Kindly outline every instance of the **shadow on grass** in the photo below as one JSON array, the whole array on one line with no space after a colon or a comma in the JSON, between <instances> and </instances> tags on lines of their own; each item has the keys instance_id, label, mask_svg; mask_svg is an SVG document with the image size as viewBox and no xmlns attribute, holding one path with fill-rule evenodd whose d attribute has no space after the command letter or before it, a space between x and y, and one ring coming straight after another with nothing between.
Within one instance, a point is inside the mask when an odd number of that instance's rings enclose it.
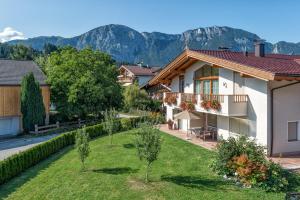
<instances>
[{"instance_id":1,"label":"shadow on grass","mask_svg":"<svg viewBox=\"0 0 300 200\"><path fill-rule=\"evenodd\" d=\"M30 168L26 170L16 177L12 179L6 183L2 185L0 185L0 199L4 199L6 198L24 184L28 181L29 181L35 177L41 172L49 167L55 161L62 157L62 156L73 148L74 147L70 146L65 148L58 152L59 153L54 154L45 160Z\"/></svg>"},{"instance_id":2,"label":"shadow on grass","mask_svg":"<svg viewBox=\"0 0 300 200\"><path fill-rule=\"evenodd\" d=\"M120 174L135 173L139 170L137 169L133 169L129 167L119 167L115 168L109 168L95 169L91 171L98 173L103 173L116 175Z\"/></svg>"},{"instance_id":3,"label":"shadow on grass","mask_svg":"<svg viewBox=\"0 0 300 200\"><path fill-rule=\"evenodd\" d=\"M130 148L135 148L135 145L131 143L126 143L128 144L123 144L123 147L125 148L132 149Z\"/></svg>"},{"instance_id":4,"label":"shadow on grass","mask_svg":"<svg viewBox=\"0 0 300 200\"><path fill-rule=\"evenodd\" d=\"M201 189L215 191L226 190L228 190L224 188L224 184L225 185L229 184L225 182L225 181L209 179L203 177L185 176L176 176L162 175L161 178L162 181L165 181L174 183L181 186L192 188L196 188Z\"/></svg>"}]
</instances>

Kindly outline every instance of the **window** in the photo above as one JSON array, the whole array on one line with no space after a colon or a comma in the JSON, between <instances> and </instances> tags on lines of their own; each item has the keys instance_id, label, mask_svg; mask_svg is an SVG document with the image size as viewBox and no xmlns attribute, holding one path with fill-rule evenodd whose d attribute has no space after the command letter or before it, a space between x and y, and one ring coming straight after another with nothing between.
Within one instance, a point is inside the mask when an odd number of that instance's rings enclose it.
<instances>
[{"instance_id":1,"label":"window","mask_svg":"<svg viewBox=\"0 0 300 200\"><path fill-rule=\"evenodd\" d=\"M204 65L204 66L197 70L194 74L194 93L197 94L208 94L206 95L214 94L218 94L219 92L219 84L218 80L219 72L219 68L215 67L212 67L208 65Z\"/></svg>"},{"instance_id":2,"label":"window","mask_svg":"<svg viewBox=\"0 0 300 200\"><path fill-rule=\"evenodd\" d=\"M179 76L179 91L180 93L184 93L184 84L185 86L184 80L184 76Z\"/></svg>"},{"instance_id":3,"label":"window","mask_svg":"<svg viewBox=\"0 0 300 200\"><path fill-rule=\"evenodd\" d=\"M201 81L199 80L195 80L195 89L194 93L197 94L201 94L202 89L201 88Z\"/></svg>"},{"instance_id":4,"label":"window","mask_svg":"<svg viewBox=\"0 0 300 200\"><path fill-rule=\"evenodd\" d=\"M242 135L249 136L250 128L249 124L249 120L248 119L238 118L229 118L229 125L230 133L234 134L235 135Z\"/></svg>"},{"instance_id":5,"label":"window","mask_svg":"<svg viewBox=\"0 0 300 200\"><path fill-rule=\"evenodd\" d=\"M203 83L203 94L210 94L211 90L210 85L210 80L204 80Z\"/></svg>"},{"instance_id":6,"label":"window","mask_svg":"<svg viewBox=\"0 0 300 200\"><path fill-rule=\"evenodd\" d=\"M212 94L218 94L219 90L219 81L217 80L212 80Z\"/></svg>"},{"instance_id":7,"label":"window","mask_svg":"<svg viewBox=\"0 0 300 200\"><path fill-rule=\"evenodd\" d=\"M298 139L298 122L288 122L288 141L297 141Z\"/></svg>"}]
</instances>

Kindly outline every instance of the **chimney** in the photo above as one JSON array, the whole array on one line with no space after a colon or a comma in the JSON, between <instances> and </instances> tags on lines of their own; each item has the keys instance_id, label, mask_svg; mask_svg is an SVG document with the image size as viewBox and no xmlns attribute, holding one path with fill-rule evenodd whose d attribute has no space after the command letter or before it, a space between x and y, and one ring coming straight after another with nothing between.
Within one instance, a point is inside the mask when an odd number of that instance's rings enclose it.
<instances>
[{"instance_id":1,"label":"chimney","mask_svg":"<svg viewBox=\"0 0 300 200\"><path fill-rule=\"evenodd\" d=\"M263 41L256 41L255 44L255 56L258 57L264 57L265 55L265 45Z\"/></svg>"}]
</instances>

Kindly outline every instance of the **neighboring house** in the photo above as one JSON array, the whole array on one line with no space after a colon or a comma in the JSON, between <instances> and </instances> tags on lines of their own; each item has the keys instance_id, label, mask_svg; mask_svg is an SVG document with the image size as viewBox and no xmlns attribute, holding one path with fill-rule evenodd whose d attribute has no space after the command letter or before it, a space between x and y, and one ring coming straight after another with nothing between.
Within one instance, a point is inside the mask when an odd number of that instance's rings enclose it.
<instances>
[{"instance_id":1,"label":"neighboring house","mask_svg":"<svg viewBox=\"0 0 300 200\"><path fill-rule=\"evenodd\" d=\"M145 90L149 95L152 99L161 100L163 100L163 94L167 92L171 92L171 88L163 84L150 85L147 81L147 84L144 85L140 87L140 88Z\"/></svg>"},{"instance_id":2,"label":"neighboring house","mask_svg":"<svg viewBox=\"0 0 300 200\"><path fill-rule=\"evenodd\" d=\"M0 137L15 135L22 132L22 118L20 102L20 89L22 78L29 73L33 72L36 80L40 83L46 114L46 123L49 119L50 92L49 87L45 81L46 77L37 65L32 61L26 61L4 60L0 60Z\"/></svg>"},{"instance_id":3,"label":"neighboring house","mask_svg":"<svg viewBox=\"0 0 300 200\"><path fill-rule=\"evenodd\" d=\"M264 49L264 44L256 43L255 48L255 53L223 51L203 50L192 50L186 49L149 82L150 85L163 84L169 85L172 91L171 93L165 93L165 97L173 96L177 100L172 104L165 103L167 112L165 118L173 120L174 114L180 112L180 105L182 101L191 102L195 105L195 111L202 116L208 115L208 124L217 128L218 138L226 138L243 134L256 139L258 143L264 145L267 149L269 155L299 153L300 151L300 56L292 55L265 54ZM203 117L202 119L189 121L183 120L176 121L180 129L186 130L191 127L203 127L207 118ZM213 101L219 103L221 107L217 110L203 108L204 103Z\"/></svg>"},{"instance_id":4,"label":"neighboring house","mask_svg":"<svg viewBox=\"0 0 300 200\"><path fill-rule=\"evenodd\" d=\"M140 87L146 84L161 68L159 67L152 67L137 65L121 65L120 69L119 67L120 75L118 76L118 80L123 86L127 86L132 84L136 81Z\"/></svg>"}]
</instances>

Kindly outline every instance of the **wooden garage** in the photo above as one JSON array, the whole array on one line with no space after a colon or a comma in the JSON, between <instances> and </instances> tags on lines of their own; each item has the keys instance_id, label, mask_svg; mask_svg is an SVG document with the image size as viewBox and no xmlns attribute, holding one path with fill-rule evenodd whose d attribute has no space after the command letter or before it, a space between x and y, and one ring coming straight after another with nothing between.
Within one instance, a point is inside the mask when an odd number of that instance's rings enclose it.
<instances>
[{"instance_id":1,"label":"wooden garage","mask_svg":"<svg viewBox=\"0 0 300 200\"><path fill-rule=\"evenodd\" d=\"M4 60L0 60L0 137L7 136L15 135L22 132L22 119L20 101L20 92L21 82L24 76L31 72L33 73L35 78L39 83L41 87L43 99L44 104L46 113L46 122L49 116L50 100L50 91L49 87L46 83L46 78L44 74L39 67L32 61L26 61Z\"/></svg>"}]
</instances>

